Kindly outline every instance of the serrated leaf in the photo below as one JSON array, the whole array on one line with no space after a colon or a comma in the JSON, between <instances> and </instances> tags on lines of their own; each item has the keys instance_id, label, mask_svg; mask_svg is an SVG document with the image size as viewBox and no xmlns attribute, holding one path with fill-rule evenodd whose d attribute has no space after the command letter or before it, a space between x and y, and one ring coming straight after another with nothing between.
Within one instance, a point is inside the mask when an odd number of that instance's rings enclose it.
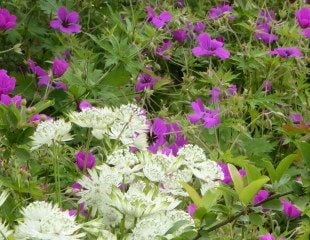
<instances>
[{"instance_id":1,"label":"serrated leaf","mask_svg":"<svg viewBox=\"0 0 310 240\"><path fill-rule=\"evenodd\" d=\"M234 188L238 194L239 195L244 187L243 179L242 178L239 173L237 169L234 165L228 164L228 168L234 184Z\"/></svg>"},{"instance_id":2,"label":"serrated leaf","mask_svg":"<svg viewBox=\"0 0 310 240\"><path fill-rule=\"evenodd\" d=\"M188 184L184 182L182 184L183 187L189 195L192 200L196 205L198 207L203 207L203 201L202 199L195 189Z\"/></svg>"},{"instance_id":3,"label":"serrated leaf","mask_svg":"<svg viewBox=\"0 0 310 240\"><path fill-rule=\"evenodd\" d=\"M239 195L239 197L241 201L244 205L247 205L253 198L257 192L261 189L263 185L269 181L269 179L267 176L263 176L263 177L250 183L250 184L243 189Z\"/></svg>"},{"instance_id":4,"label":"serrated leaf","mask_svg":"<svg viewBox=\"0 0 310 240\"><path fill-rule=\"evenodd\" d=\"M39 6L42 11L46 14L49 15L53 13L57 13L56 12L59 6L58 5L58 4L56 0L40 0L39 2Z\"/></svg>"}]
</instances>

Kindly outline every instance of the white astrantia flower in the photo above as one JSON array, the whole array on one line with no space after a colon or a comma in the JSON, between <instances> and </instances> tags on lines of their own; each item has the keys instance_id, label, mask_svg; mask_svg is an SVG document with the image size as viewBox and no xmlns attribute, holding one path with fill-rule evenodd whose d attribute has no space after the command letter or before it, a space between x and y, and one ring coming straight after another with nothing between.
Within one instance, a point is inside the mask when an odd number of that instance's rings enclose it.
<instances>
[{"instance_id":1,"label":"white astrantia flower","mask_svg":"<svg viewBox=\"0 0 310 240\"><path fill-rule=\"evenodd\" d=\"M80 202L86 202L86 207L91 209L91 215L94 216L98 212L103 219L106 225L114 225L118 223L121 219L121 214L107 204L111 201L108 194L110 194L113 186L118 187L122 182L122 175L115 169L108 166L104 164L100 167L99 171L95 169L89 170L89 176L83 176L80 180L76 181L82 186L81 190L77 192L77 195L81 197Z\"/></svg>"},{"instance_id":2,"label":"white astrantia flower","mask_svg":"<svg viewBox=\"0 0 310 240\"><path fill-rule=\"evenodd\" d=\"M179 205L180 201L175 199L167 194L160 193L155 185L149 186L142 182L138 182L131 185L126 193L122 192L119 188L113 188L111 195L110 193L111 200L110 204L124 214L127 215L133 216L138 218L152 214L162 211L168 211L173 209Z\"/></svg>"},{"instance_id":3,"label":"white astrantia flower","mask_svg":"<svg viewBox=\"0 0 310 240\"><path fill-rule=\"evenodd\" d=\"M194 222L192 218L186 212L178 210L171 210L173 211L161 212L145 217L139 220L136 225L131 235L127 240L144 240L149 239L151 240L162 239L163 236L167 238L164 239L172 239L180 235L184 232L186 228L194 228ZM173 227L175 223L180 222L178 221L183 221L183 225L179 227L176 231L170 234L165 235L167 231Z\"/></svg>"},{"instance_id":4,"label":"white astrantia flower","mask_svg":"<svg viewBox=\"0 0 310 240\"><path fill-rule=\"evenodd\" d=\"M147 139L148 123L145 115L145 111L141 108L136 105L132 104L128 104L126 105L122 105L118 108L114 110L116 114L116 118L112 125L108 134L111 139L116 139L121 141L124 145L135 146L141 149L146 149L147 145Z\"/></svg>"},{"instance_id":5,"label":"white astrantia flower","mask_svg":"<svg viewBox=\"0 0 310 240\"><path fill-rule=\"evenodd\" d=\"M181 148L178 152L177 155L185 160L186 163L192 166L195 165L196 162L203 162L207 160L205 153L203 149L196 145L188 144L187 144Z\"/></svg>"},{"instance_id":6,"label":"white astrantia flower","mask_svg":"<svg viewBox=\"0 0 310 240\"><path fill-rule=\"evenodd\" d=\"M221 169L217 163L207 158L203 150L199 147L195 145L187 144L179 150L178 154L178 158L184 159L184 165L188 167L192 172L194 176L201 180L201 192L204 193L208 190L219 186L219 180L223 179L223 173Z\"/></svg>"},{"instance_id":7,"label":"white astrantia flower","mask_svg":"<svg viewBox=\"0 0 310 240\"><path fill-rule=\"evenodd\" d=\"M33 141L32 144L32 149L36 149L39 148L44 145L50 146L58 142L68 141L72 139L72 137L70 134L71 127L71 123L70 122L66 122L62 119L58 119L60 120L50 120L41 122L37 127L32 137L31 137Z\"/></svg>"},{"instance_id":8,"label":"white astrantia flower","mask_svg":"<svg viewBox=\"0 0 310 240\"><path fill-rule=\"evenodd\" d=\"M0 218L0 240L6 240L11 234L12 236L13 231L9 229L5 222L2 222Z\"/></svg>"},{"instance_id":9,"label":"white astrantia flower","mask_svg":"<svg viewBox=\"0 0 310 240\"><path fill-rule=\"evenodd\" d=\"M157 154L153 154L146 152L142 152L139 156L140 161L142 162L143 168L143 174L151 181L160 183L161 186L159 190L162 192L172 194L174 195L187 196L187 194L182 187L181 182L188 182L192 180L192 171L187 168L181 169L182 161L178 158L177 158L172 155Z\"/></svg>"},{"instance_id":10,"label":"white astrantia flower","mask_svg":"<svg viewBox=\"0 0 310 240\"><path fill-rule=\"evenodd\" d=\"M132 152L131 152L129 148L121 148L116 150L109 155L107 157L106 163L110 165L113 165L114 169L115 169L123 175L123 183L129 183L135 180L135 173L141 170L141 165L139 165L139 160L137 156ZM96 167L100 169L100 166Z\"/></svg>"},{"instance_id":11,"label":"white astrantia flower","mask_svg":"<svg viewBox=\"0 0 310 240\"><path fill-rule=\"evenodd\" d=\"M98 139L102 139L104 135L108 132L112 124L115 120L117 116L115 112L110 108L106 107L102 108L94 107L84 109L80 112L73 112L69 114L70 121L71 121L81 127L90 128L92 129L92 135Z\"/></svg>"},{"instance_id":12,"label":"white astrantia flower","mask_svg":"<svg viewBox=\"0 0 310 240\"><path fill-rule=\"evenodd\" d=\"M61 211L60 208L55 205L54 206L50 203L45 202L41 201L37 201L30 204L22 210L23 218L19 223L16 229L15 234L15 238L19 240L37 239L44 240L76 240L81 239L86 235L83 233L78 233L81 227L75 221L75 217L69 215L68 211Z\"/></svg>"}]
</instances>

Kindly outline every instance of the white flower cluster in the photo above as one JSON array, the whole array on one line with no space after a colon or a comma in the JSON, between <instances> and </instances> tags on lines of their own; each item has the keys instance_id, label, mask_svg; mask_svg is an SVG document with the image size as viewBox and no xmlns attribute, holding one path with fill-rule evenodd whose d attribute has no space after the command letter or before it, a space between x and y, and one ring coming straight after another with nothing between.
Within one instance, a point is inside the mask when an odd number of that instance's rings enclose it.
<instances>
[{"instance_id":1,"label":"white flower cluster","mask_svg":"<svg viewBox=\"0 0 310 240\"><path fill-rule=\"evenodd\" d=\"M50 203L39 201L37 201L30 204L22 210L23 218L19 223L16 229L15 238L19 240L37 239L44 240L75 240L82 239L85 234L81 233L77 233L81 228L75 221L75 217L69 216L68 212L61 211L57 206L54 206Z\"/></svg>"},{"instance_id":2,"label":"white flower cluster","mask_svg":"<svg viewBox=\"0 0 310 240\"><path fill-rule=\"evenodd\" d=\"M70 122L66 122L62 119L56 121L52 120L44 121L40 123L39 124L36 129L32 137L31 137L33 141L32 144L32 149L36 149L39 148L44 145L50 146L55 143L64 141L68 141L72 139L72 137L69 132L70 132L71 128L71 124Z\"/></svg>"},{"instance_id":3,"label":"white flower cluster","mask_svg":"<svg viewBox=\"0 0 310 240\"><path fill-rule=\"evenodd\" d=\"M128 191L124 193L119 188L114 188L110 196L111 200L111 205L117 209L123 214L139 218L153 214L162 211L168 211L173 209L179 205L180 201L177 200L165 194L160 193L155 186L146 186L146 184L142 182L138 182L130 185Z\"/></svg>"},{"instance_id":4,"label":"white flower cluster","mask_svg":"<svg viewBox=\"0 0 310 240\"><path fill-rule=\"evenodd\" d=\"M89 176L84 176L77 182L82 186L82 190L77 193L81 198L79 202L85 202L88 208L91 208L91 215L94 216L98 212L103 218L104 222L108 225L114 225L119 223L122 217L120 213L109 205L110 201L109 195L111 192L113 186L118 187L122 182L122 176L116 169L112 168L107 165L102 165L99 171L93 169L89 171Z\"/></svg>"},{"instance_id":5,"label":"white flower cluster","mask_svg":"<svg viewBox=\"0 0 310 240\"><path fill-rule=\"evenodd\" d=\"M133 104L129 104L125 105L122 105L118 108L111 109L107 107L101 108L93 107L84 109L80 112L73 112L68 115L71 121L81 127L91 128L93 136L101 140L106 134L110 139L115 139L121 141L124 145L129 146L135 146L140 149L145 149L147 146L147 137L146 133L148 129L147 119L143 110L137 106Z\"/></svg>"},{"instance_id":6,"label":"white flower cluster","mask_svg":"<svg viewBox=\"0 0 310 240\"><path fill-rule=\"evenodd\" d=\"M176 209L180 203L179 196L188 196L182 186L182 182L193 182L195 178L200 182L202 195L211 188L217 187L220 180L223 176L221 169L215 162L208 159L203 151L200 147L193 145L185 145L179 152L177 156L160 154L153 154L147 151L139 151L135 153L131 152L128 148L123 148L117 149L108 156L107 155L106 164L99 166L95 169L89 171L89 176L85 176L77 182L83 187L77 194L81 197L80 202L85 202L87 207L93 216L97 213L102 220L107 230L116 226L122 222L127 230L133 232L125 238L128 240L159 239L163 236L168 239L175 237L194 225L193 221L187 213ZM185 220L185 225L178 228L175 233L165 234L174 224L181 220Z\"/></svg>"},{"instance_id":7,"label":"white flower cluster","mask_svg":"<svg viewBox=\"0 0 310 240\"><path fill-rule=\"evenodd\" d=\"M136 225L131 236L127 240L143 240L150 239L154 240L159 239L163 239L160 237L165 236L165 239L172 239L178 236L185 231L185 228L194 228L194 222L186 212L177 210L167 211L167 212L163 211L146 217L139 221ZM166 234L167 231L173 227L175 223L180 222L178 221L183 221L183 225L174 232L170 234Z\"/></svg>"}]
</instances>

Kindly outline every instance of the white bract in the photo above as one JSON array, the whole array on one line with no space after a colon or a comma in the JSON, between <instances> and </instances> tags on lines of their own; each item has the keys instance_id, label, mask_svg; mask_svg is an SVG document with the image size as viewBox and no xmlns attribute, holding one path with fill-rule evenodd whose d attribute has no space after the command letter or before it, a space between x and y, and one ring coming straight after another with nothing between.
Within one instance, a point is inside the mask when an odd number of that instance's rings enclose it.
<instances>
[{"instance_id":1,"label":"white bract","mask_svg":"<svg viewBox=\"0 0 310 240\"><path fill-rule=\"evenodd\" d=\"M44 240L74 240L81 239L86 235L83 233L77 233L81 226L75 222L75 217L69 215L68 211L61 211L58 207L46 202L41 201L37 201L30 204L22 210L23 220L20 221L16 229L15 238L19 240L37 239Z\"/></svg>"},{"instance_id":2,"label":"white bract","mask_svg":"<svg viewBox=\"0 0 310 240\"><path fill-rule=\"evenodd\" d=\"M165 194L159 193L157 186L146 186L146 184L141 182L131 184L126 194L119 189L115 187L110 195L111 199L111 203L110 204L124 214L131 216L138 217L146 216L152 214L162 211L168 211L173 209L179 205L180 201L177 200Z\"/></svg>"},{"instance_id":3,"label":"white bract","mask_svg":"<svg viewBox=\"0 0 310 240\"><path fill-rule=\"evenodd\" d=\"M168 240L178 236L184 232L186 228L190 227L194 227L194 222L186 212L177 210L171 210L173 211L162 212L145 217L138 221L134 229L132 235L127 240L143 240L150 239L154 240L158 239L162 239L161 237L165 236ZM176 231L170 234L165 235L168 230L173 227L176 222L183 221L183 225L179 227Z\"/></svg>"},{"instance_id":4,"label":"white bract","mask_svg":"<svg viewBox=\"0 0 310 240\"><path fill-rule=\"evenodd\" d=\"M89 176L83 176L80 180L76 181L82 186L81 190L76 193L81 197L80 202L85 202L87 208L91 208L91 215L94 216L98 212L103 218L105 225L114 225L118 223L121 219L121 214L115 209L108 205L110 203L110 199L108 195L110 194L113 186L118 187L122 182L122 176L117 170L106 165L101 165L99 171L95 169L89 170Z\"/></svg>"},{"instance_id":5,"label":"white bract","mask_svg":"<svg viewBox=\"0 0 310 240\"><path fill-rule=\"evenodd\" d=\"M70 134L71 127L71 123L70 122L66 122L62 119L58 119L60 120L50 120L39 123L32 137L31 137L33 141L32 144L32 149L36 149L39 148L44 145L50 146L56 143L61 142L68 141L72 139L72 137Z\"/></svg>"}]
</instances>

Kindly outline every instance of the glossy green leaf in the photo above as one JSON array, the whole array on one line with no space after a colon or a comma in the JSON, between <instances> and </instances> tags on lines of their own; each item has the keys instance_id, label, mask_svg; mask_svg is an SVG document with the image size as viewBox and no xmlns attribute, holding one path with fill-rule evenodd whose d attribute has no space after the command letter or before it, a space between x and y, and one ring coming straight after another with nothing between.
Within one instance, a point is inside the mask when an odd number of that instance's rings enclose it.
<instances>
[{"instance_id":1,"label":"glossy green leaf","mask_svg":"<svg viewBox=\"0 0 310 240\"><path fill-rule=\"evenodd\" d=\"M263 185L269 181L269 179L267 176L263 176L263 177L252 182L247 186L243 189L239 195L239 197L241 201L244 205L247 205L253 198L257 192L261 189Z\"/></svg>"},{"instance_id":2,"label":"glossy green leaf","mask_svg":"<svg viewBox=\"0 0 310 240\"><path fill-rule=\"evenodd\" d=\"M229 171L231 175L234 185L234 188L238 194L239 195L244 187L244 185L243 180L238 171L236 167L230 164L228 164Z\"/></svg>"},{"instance_id":3,"label":"glossy green leaf","mask_svg":"<svg viewBox=\"0 0 310 240\"><path fill-rule=\"evenodd\" d=\"M283 159L281 161L277 167L276 170L276 180L279 181L283 175L287 170L289 167L293 162L293 161L297 159L297 154L291 154L289 155Z\"/></svg>"},{"instance_id":4,"label":"glossy green leaf","mask_svg":"<svg viewBox=\"0 0 310 240\"><path fill-rule=\"evenodd\" d=\"M183 188L184 188L189 195L192 200L196 205L198 207L203 207L203 201L202 199L195 189L188 184L186 183L182 183Z\"/></svg>"}]
</instances>

